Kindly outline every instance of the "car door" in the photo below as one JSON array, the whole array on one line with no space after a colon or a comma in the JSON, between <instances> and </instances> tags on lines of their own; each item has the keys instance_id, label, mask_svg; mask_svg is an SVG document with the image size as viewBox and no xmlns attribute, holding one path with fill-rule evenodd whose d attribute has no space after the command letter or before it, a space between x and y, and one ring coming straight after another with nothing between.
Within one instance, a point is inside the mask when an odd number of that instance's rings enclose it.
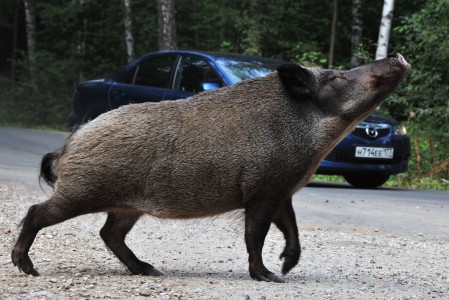
<instances>
[{"instance_id":1,"label":"car door","mask_svg":"<svg viewBox=\"0 0 449 300\"><path fill-rule=\"evenodd\" d=\"M174 78L173 89L177 96L182 96L182 98L190 97L191 96L202 91L215 89L224 86L223 81L216 71L206 59L202 57L185 54L180 57L180 60Z\"/></svg>"},{"instance_id":2,"label":"car door","mask_svg":"<svg viewBox=\"0 0 449 300\"><path fill-rule=\"evenodd\" d=\"M139 63L135 65L123 76L112 85L108 93L111 109L130 103L157 102L167 99L166 94L170 95L169 99L173 99L174 95L171 89L173 81L174 70L179 56L175 54L164 54L144 58Z\"/></svg>"}]
</instances>

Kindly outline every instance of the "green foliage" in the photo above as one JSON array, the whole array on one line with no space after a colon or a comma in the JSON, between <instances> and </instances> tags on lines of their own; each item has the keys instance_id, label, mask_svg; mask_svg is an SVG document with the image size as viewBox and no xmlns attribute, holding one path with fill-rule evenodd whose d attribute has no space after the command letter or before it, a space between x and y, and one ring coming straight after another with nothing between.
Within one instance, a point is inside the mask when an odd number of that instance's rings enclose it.
<instances>
[{"instance_id":1,"label":"green foliage","mask_svg":"<svg viewBox=\"0 0 449 300\"><path fill-rule=\"evenodd\" d=\"M371 54L368 49L369 43L363 43L363 42L358 45L357 44L356 50L357 56L359 59L361 65L368 63L372 60ZM374 43L371 43L371 47L373 44Z\"/></svg>"},{"instance_id":2,"label":"green foliage","mask_svg":"<svg viewBox=\"0 0 449 300\"><path fill-rule=\"evenodd\" d=\"M58 59L51 53L43 51L39 51L36 56L38 62L36 73L32 78L26 73L22 74L21 80L15 83L1 76L0 87L2 91L0 95L0 125L15 124L19 124L22 126L33 126L44 125L59 128L66 127L67 119L72 103L72 96L73 86L75 79L65 74L75 74L73 65L69 59L68 61Z\"/></svg>"},{"instance_id":3,"label":"green foliage","mask_svg":"<svg viewBox=\"0 0 449 300\"><path fill-rule=\"evenodd\" d=\"M312 43L307 44L300 42L293 48L290 55L292 60L300 63L305 66L316 66L327 67L328 62L327 55L319 50L318 46Z\"/></svg>"},{"instance_id":4,"label":"green foliage","mask_svg":"<svg viewBox=\"0 0 449 300\"><path fill-rule=\"evenodd\" d=\"M400 89L386 102L383 108L396 118L406 120L412 139L412 156L409 167L412 174L438 178L449 178L449 171L446 167L436 174L437 167L449 157L449 51L449 0L428 0L420 11L402 18L402 24L395 28L395 33L401 41L396 47L396 51L403 53L412 64L412 70Z\"/></svg>"},{"instance_id":5,"label":"green foliage","mask_svg":"<svg viewBox=\"0 0 449 300\"><path fill-rule=\"evenodd\" d=\"M433 190L445 191L449 191L449 181L443 178L436 179L431 177L425 177L419 178L408 176L405 174L399 174L391 177L384 186L389 187L396 187L412 189Z\"/></svg>"}]
</instances>

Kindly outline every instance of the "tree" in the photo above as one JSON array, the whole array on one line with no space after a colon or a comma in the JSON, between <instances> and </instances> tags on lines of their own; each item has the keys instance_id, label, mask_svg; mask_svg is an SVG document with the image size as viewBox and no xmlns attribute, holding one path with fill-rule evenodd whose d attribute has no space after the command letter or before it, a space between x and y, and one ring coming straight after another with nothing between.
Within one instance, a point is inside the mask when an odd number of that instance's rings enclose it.
<instances>
[{"instance_id":1,"label":"tree","mask_svg":"<svg viewBox=\"0 0 449 300\"><path fill-rule=\"evenodd\" d=\"M34 0L24 0L25 18L26 22L27 42L28 49L29 69L30 74L32 78L35 73L36 69L36 42L37 44L36 37L36 15L35 11Z\"/></svg>"},{"instance_id":2,"label":"tree","mask_svg":"<svg viewBox=\"0 0 449 300\"><path fill-rule=\"evenodd\" d=\"M126 51L127 61L130 62L135 58L134 44L134 40L132 30L131 6L130 4L131 0L122 0L122 5L124 13L124 36L126 48Z\"/></svg>"},{"instance_id":3,"label":"tree","mask_svg":"<svg viewBox=\"0 0 449 300\"><path fill-rule=\"evenodd\" d=\"M362 20L362 6L363 0L353 0L352 5L352 25L351 48L351 68L357 67L361 64L360 59L358 54L360 45L361 47L363 21Z\"/></svg>"},{"instance_id":4,"label":"tree","mask_svg":"<svg viewBox=\"0 0 449 300\"><path fill-rule=\"evenodd\" d=\"M157 0L158 31L159 33L158 45L160 50L172 50L177 49L175 16L174 0Z\"/></svg>"},{"instance_id":5,"label":"tree","mask_svg":"<svg viewBox=\"0 0 449 300\"><path fill-rule=\"evenodd\" d=\"M335 45L336 31L336 27L338 12L338 0L333 0L333 13L331 31L330 43L329 54L329 68L332 68L334 63L334 51Z\"/></svg>"},{"instance_id":6,"label":"tree","mask_svg":"<svg viewBox=\"0 0 449 300\"><path fill-rule=\"evenodd\" d=\"M375 60L381 59L387 57L389 40L393 15L394 5L394 0L385 0L384 3L381 22L379 32L377 47L376 53Z\"/></svg>"},{"instance_id":7,"label":"tree","mask_svg":"<svg viewBox=\"0 0 449 300\"><path fill-rule=\"evenodd\" d=\"M82 19L81 28L78 28L77 33L77 39L75 43L76 43L75 56L79 61L78 68L78 76L76 84L84 80L84 73L83 69L82 62L85 58L86 40L86 34L88 23L87 19L84 16ZM80 9L81 11L83 8L85 0L73 0L74 5Z\"/></svg>"},{"instance_id":8,"label":"tree","mask_svg":"<svg viewBox=\"0 0 449 300\"><path fill-rule=\"evenodd\" d=\"M13 83L17 82L16 81L16 76L17 72L16 67L17 54L18 34L19 19L18 16L19 12L19 8L17 6L14 13L13 37L12 46L11 67L10 73L10 77Z\"/></svg>"}]
</instances>

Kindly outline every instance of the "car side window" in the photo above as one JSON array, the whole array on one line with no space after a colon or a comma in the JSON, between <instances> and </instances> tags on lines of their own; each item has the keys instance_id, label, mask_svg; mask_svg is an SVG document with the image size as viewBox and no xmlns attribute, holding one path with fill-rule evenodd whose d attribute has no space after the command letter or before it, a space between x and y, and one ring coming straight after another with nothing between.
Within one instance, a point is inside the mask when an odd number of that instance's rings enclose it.
<instances>
[{"instance_id":1,"label":"car side window","mask_svg":"<svg viewBox=\"0 0 449 300\"><path fill-rule=\"evenodd\" d=\"M151 57L141 62L137 67L134 73L134 78L132 79L132 83L138 85L142 85L163 88L169 88L172 71L174 67L176 60L176 55L165 55L161 56Z\"/></svg>"},{"instance_id":2,"label":"car side window","mask_svg":"<svg viewBox=\"0 0 449 300\"><path fill-rule=\"evenodd\" d=\"M121 83L130 84L134 84L135 77L137 68L137 66L134 66L134 67L127 71L125 75L118 81Z\"/></svg>"},{"instance_id":3,"label":"car side window","mask_svg":"<svg viewBox=\"0 0 449 300\"><path fill-rule=\"evenodd\" d=\"M189 56L183 56L177 72L176 80L175 85L175 89L182 91L196 93L200 92L204 90L203 83L214 84L218 87L223 87L222 80L208 62L203 59Z\"/></svg>"}]
</instances>

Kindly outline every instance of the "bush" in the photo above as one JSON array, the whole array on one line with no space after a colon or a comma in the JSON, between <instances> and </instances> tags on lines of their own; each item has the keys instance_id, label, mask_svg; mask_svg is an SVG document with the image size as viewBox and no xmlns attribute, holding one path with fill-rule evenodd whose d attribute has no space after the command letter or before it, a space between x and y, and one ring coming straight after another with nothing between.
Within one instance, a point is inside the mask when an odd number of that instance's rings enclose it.
<instances>
[{"instance_id":1,"label":"bush","mask_svg":"<svg viewBox=\"0 0 449 300\"><path fill-rule=\"evenodd\" d=\"M72 106L73 92L73 88L76 81L77 80L66 74L74 74L74 67L70 60L58 60L54 58L52 54L45 52L37 52L37 66L34 76L22 72L19 80L15 83L4 77L0 77L0 86L1 90L0 99L0 125L10 125L30 127L43 126L67 129L67 118ZM24 70L25 60L19 64L19 69Z\"/></svg>"}]
</instances>

